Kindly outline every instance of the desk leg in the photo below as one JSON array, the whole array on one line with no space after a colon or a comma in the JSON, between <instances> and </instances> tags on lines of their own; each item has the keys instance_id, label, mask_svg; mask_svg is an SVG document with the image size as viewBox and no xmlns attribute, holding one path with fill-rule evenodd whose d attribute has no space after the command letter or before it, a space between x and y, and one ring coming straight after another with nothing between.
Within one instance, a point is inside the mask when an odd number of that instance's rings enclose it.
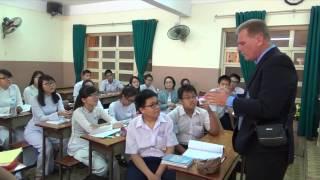
<instances>
[{"instance_id":1,"label":"desk leg","mask_svg":"<svg viewBox=\"0 0 320 180\"><path fill-rule=\"evenodd\" d=\"M9 149L10 147L10 146L13 142L13 131L12 127L8 127L9 139Z\"/></svg>"},{"instance_id":2,"label":"desk leg","mask_svg":"<svg viewBox=\"0 0 320 180\"><path fill-rule=\"evenodd\" d=\"M62 160L63 158L63 136L59 138L59 142L60 140L59 145L59 160ZM59 165L59 176L60 180L64 179L63 178L62 175L63 177L62 172L62 167L63 166Z\"/></svg>"},{"instance_id":3,"label":"desk leg","mask_svg":"<svg viewBox=\"0 0 320 180\"><path fill-rule=\"evenodd\" d=\"M92 173L92 144L89 140L89 175L93 174Z\"/></svg>"},{"instance_id":4,"label":"desk leg","mask_svg":"<svg viewBox=\"0 0 320 180\"><path fill-rule=\"evenodd\" d=\"M45 166L46 156L46 142L45 144L46 140L45 131L43 128L43 135L42 139L43 137L42 144L42 179L44 180L45 178L45 170L46 164Z\"/></svg>"},{"instance_id":5,"label":"desk leg","mask_svg":"<svg viewBox=\"0 0 320 180\"><path fill-rule=\"evenodd\" d=\"M109 179L113 179L113 147L111 147L110 155L109 160L110 158L110 163L109 168L110 166L109 171L110 171L109 174Z\"/></svg>"}]
</instances>

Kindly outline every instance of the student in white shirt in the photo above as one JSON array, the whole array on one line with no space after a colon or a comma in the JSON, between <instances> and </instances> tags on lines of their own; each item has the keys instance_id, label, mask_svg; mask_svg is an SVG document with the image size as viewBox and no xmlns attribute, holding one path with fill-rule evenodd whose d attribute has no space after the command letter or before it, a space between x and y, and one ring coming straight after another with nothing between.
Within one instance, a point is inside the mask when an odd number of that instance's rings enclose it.
<instances>
[{"instance_id":1,"label":"student in white shirt","mask_svg":"<svg viewBox=\"0 0 320 180\"><path fill-rule=\"evenodd\" d=\"M140 85L140 91L143 91L145 89L149 89L155 92L156 94L157 92L156 88L152 85L153 80L153 76L150 74L145 74L144 77L144 84Z\"/></svg>"},{"instance_id":2,"label":"student in white shirt","mask_svg":"<svg viewBox=\"0 0 320 180\"><path fill-rule=\"evenodd\" d=\"M241 80L239 75L234 73L233 73L229 76L231 81L230 86L230 88L231 94L235 96L236 95L241 94L239 95L244 94L244 89L238 86L240 82L240 80Z\"/></svg>"},{"instance_id":3,"label":"student in white shirt","mask_svg":"<svg viewBox=\"0 0 320 180\"><path fill-rule=\"evenodd\" d=\"M85 86L95 86L93 81L89 79L88 80L84 80L82 84L82 87L80 89L84 87ZM98 100L97 105L97 107L104 109L104 108L100 100Z\"/></svg>"},{"instance_id":4,"label":"student in white shirt","mask_svg":"<svg viewBox=\"0 0 320 180\"><path fill-rule=\"evenodd\" d=\"M209 132L210 134L215 135L219 134L220 129L220 125L219 120L214 113L210 109L207 103L202 102L201 108L197 106L197 92L195 88L191 85L184 85L178 89L178 97L180 102L182 106L179 106L169 113L168 116L173 120L174 124L174 130L176 134L179 143L176 147L177 153L183 154L187 148L189 140L200 139L204 134L205 130Z\"/></svg>"},{"instance_id":5,"label":"student in white shirt","mask_svg":"<svg viewBox=\"0 0 320 180\"><path fill-rule=\"evenodd\" d=\"M99 100L98 96L98 92L96 88L92 86L86 86L81 88L78 96L75 103L75 110L72 116L72 131L70 140L68 144L68 154L72 156L87 166L89 163L89 146L88 141L81 138L81 136L92 132L98 129L101 125L98 124L98 120L102 119L109 123L114 123L113 125L115 128L123 126L121 123L115 123L115 120L111 117L102 109L97 107L97 103ZM92 155L93 162L92 167L93 173L99 176L106 176L107 170L107 164L105 160L103 155L93 150Z\"/></svg>"},{"instance_id":6,"label":"student in white shirt","mask_svg":"<svg viewBox=\"0 0 320 180\"><path fill-rule=\"evenodd\" d=\"M175 179L175 172L167 169L166 165L160 163L162 157L166 154L172 154L174 151L174 146L178 144L176 137L173 131L173 122L169 117L163 114L160 114L160 108L156 93L151 90L143 90L136 98L136 106L141 114L131 121L127 129L126 144L126 148L125 152L131 156L131 160L128 165L127 178L129 180L163 179L168 180Z\"/></svg>"},{"instance_id":7,"label":"student in white shirt","mask_svg":"<svg viewBox=\"0 0 320 180\"><path fill-rule=\"evenodd\" d=\"M36 179L41 179L42 171L42 156L43 152L42 148L42 131L43 131L41 127L36 126L37 123L48 120L53 121L58 121L62 118L71 118L72 111L66 111L64 108L61 96L56 92L56 82L50 75L44 75L39 78L38 83L38 87L39 91L38 95L31 100L32 118L28 123L25 130L24 135L26 141L36 149L37 149L38 153L36 172ZM46 155L45 174L47 175L53 171L54 164L53 157L53 147L55 144L58 148L59 139L53 138L46 138ZM66 147L67 139L64 139L64 147Z\"/></svg>"},{"instance_id":8,"label":"student in white shirt","mask_svg":"<svg viewBox=\"0 0 320 180\"><path fill-rule=\"evenodd\" d=\"M138 94L138 90L137 92L136 88L129 86L125 86L120 95L120 99L116 101L111 103L109 107L109 115L113 117L118 121L120 121L127 122L135 117L136 117L137 114L135 104L134 104L136 96Z\"/></svg>"},{"instance_id":9,"label":"student in white shirt","mask_svg":"<svg viewBox=\"0 0 320 180\"><path fill-rule=\"evenodd\" d=\"M21 106L23 105L23 104L20 91L18 86L16 84L12 84L11 80L12 76L11 72L5 69L0 69L0 113L8 114L9 113L15 113L13 114L20 113L22 110ZM2 126L0 126L0 147L7 149L9 144L9 134L8 129ZM16 139L21 139L19 135L21 130L21 132L23 132L23 128L19 128L15 130L18 135L17 135ZM10 112L10 110L16 111L14 112Z\"/></svg>"},{"instance_id":10,"label":"student in white shirt","mask_svg":"<svg viewBox=\"0 0 320 180\"><path fill-rule=\"evenodd\" d=\"M138 77L136 76L131 76L131 78L130 78L128 86L132 86L132 87L136 88L137 91L140 92L140 82Z\"/></svg>"},{"instance_id":11,"label":"student in white shirt","mask_svg":"<svg viewBox=\"0 0 320 180\"><path fill-rule=\"evenodd\" d=\"M86 69L87 70L83 70L81 73L81 78L82 80L76 83L74 86L73 94L74 100L75 101L77 96L78 96L80 90L84 81L87 80L89 80L91 77L91 71Z\"/></svg>"},{"instance_id":12,"label":"student in white shirt","mask_svg":"<svg viewBox=\"0 0 320 180\"><path fill-rule=\"evenodd\" d=\"M31 78L29 85L30 86L28 86L24 89L23 96L25 104L30 104L31 98L38 95L38 80L40 76L44 75L45 74L41 71L34 71Z\"/></svg>"},{"instance_id":13,"label":"student in white shirt","mask_svg":"<svg viewBox=\"0 0 320 180\"><path fill-rule=\"evenodd\" d=\"M120 92L123 88L124 87L121 83L121 82L113 78L113 74L111 70L107 69L104 74L105 78L105 79L101 81L99 88L99 91L102 91L106 93L111 93L109 92L115 93L115 92L120 94Z\"/></svg>"}]
</instances>

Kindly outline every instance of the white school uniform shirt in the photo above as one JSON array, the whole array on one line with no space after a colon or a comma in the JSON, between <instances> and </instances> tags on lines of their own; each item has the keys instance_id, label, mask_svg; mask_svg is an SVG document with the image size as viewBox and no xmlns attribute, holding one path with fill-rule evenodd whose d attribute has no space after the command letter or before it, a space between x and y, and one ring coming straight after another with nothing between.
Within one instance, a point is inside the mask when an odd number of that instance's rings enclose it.
<instances>
[{"instance_id":1,"label":"white school uniform shirt","mask_svg":"<svg viewBox=\"0 0 320 180\"><path fill-rule=\"evenodd\" d=\"M83 80L82 80L78 82L74 85L73 93L74 101L75 102L81 88L83 83Z\"/></svg>"},{"instance_id":2,"label":"white school uniform shirt","mask_svg":"<svg viewBox=\"0 0 320 180\"><path fill-rule=\"evenodd\" d=\"M10 107L15 106L22 106L23 104L21 95L19 87L15 84L11 84L8 88L9 89L4 89L0 87L0 113L9 113L10 109Z\"/></svg>"},{"instance_id":3,"label":"white school uniform shirt","mask_svg":"<svg viewBox=\"0 0 320 180\"><path fill-rule=\"evenodd\" d=\"M25 131L38 131L42 132L42 128L35 125L38 123L42 121L46 121L49 120L54 121L58 121L59 119L58 112L60 112L65 111L61 96L57 93L60 99L59 99L57 103L54 103L52 99L52 96L45 95L44 102L45 102L45 106L41 106L38 101L36 96L32 98L31 103L32 114L32 118L28 123Z\"/></svg>"},{"instance_id":4,"label":"white school uniform shirt","mask_svg":"<svg viewBox=\"0 0 320 180\"><path fill-rule=\"evenodd\" d=\"M232 92L231 94L235 96L235 95L240 94L244 94L244 89L240 87L235 87L235 88Z\"/></svg>"},{"instance_id":5,"label":"white school uniform shirt","mask_svg":"<svg viewBox=\"0 0 320 180\"><path fill-rule=\"evenodd\" d=\"M95 107L92 112L89 112L86 108L82 107L78 107L73 113L72 118L72 130L71 137L68 144L68 154L73 156L77 150L84 148L88 148L89 144L87 140L81 138L81 136L89 133L93 131L94 130L91 125L93 124L97 125L99 119L103 119L111 124L115 122L115 120L106 113L103 109Z\"/></svg>"},{"instance_id":6,"label":"white school uniform shirt","mask_svg":"<svg viewBox=\"0 0 320 180\"><path fill-rule=\"evenodd\" d=\"M156 94L157 92L157 91L153 85L151 85L148 87L147 88L146 84L142 84L141 86L140 84L140 91L143 91L145 89L149 89L155 92Z\"/></svg>"},{"instance_id":7,"label":"white school uniform shirt","mask_svg":"<svg viewBox=\"0 0 320 180\"><path fill-rule=\"evenodd\" d=\"M153 129L151 129L145 124L141 115L138 116L131 121L130 122L128 128L127 127L126 145L125 154L137 154L143 157L163 157L165 154L166 147L172 147L178 144L175 134L173 130L173 123L171 119L166 115L160 114L155 124Z\"/></svg>"},{"instance_id":8,"label":"white school uniform shirt","mask_svg":"<svg viewBox=\"0 0 320 180\"><path fill-rule=\"evenodd\" d=\"M23 96L25 104L31 104L31 98L34 97L38 95L38 88L37 88L33 85L29 85L31 86L28 86L24 89Z\"/></svg>"},{"instance_id":9,"label":"white school uniform shirt","mask_svg":"<svg viewBox=\"0 0 320 180\"><path fill-rule=\"evenodd\" d=\"M118 121L126 120L130 120L134 118L135 117L137 113L136 112L136 108L134 103L132 103L128 106L124 106L120 101L121 100L116 100L118 101L112 102L109 106L109 115L116 119Z\"/></svg>"},{"instance_id":10,"label":"white school uniform shirt","mask_svg":"<svg viewBox=\"0 0 320 180\"><path fill-rule=\"evenodd\" d=\"M121 84L121 82L115 79L113 79L113 80L110 84L109 81L105 79L106 80L102 80L99 87L99 91L111 92L115 92L119 91L125 87Z\"/></svg>"},{"instance_id":11,"label":"white school uniform shirt","mask_svg":"<svg viewBox=\"0 0 320 180\"><path fill-rule=\"evenodd\" d=\"M182 106L179 106L170 112L168 115L173 121L174 125L174 132L176 133L178 141L181 144L188 145L189 140L193 140L201 138L204 134L204 130L205 128L208 132L210 129L210 120L208 112L206 110L199 107L195 107L192 117L189 117Z\"/></svg>"}]
</instances>

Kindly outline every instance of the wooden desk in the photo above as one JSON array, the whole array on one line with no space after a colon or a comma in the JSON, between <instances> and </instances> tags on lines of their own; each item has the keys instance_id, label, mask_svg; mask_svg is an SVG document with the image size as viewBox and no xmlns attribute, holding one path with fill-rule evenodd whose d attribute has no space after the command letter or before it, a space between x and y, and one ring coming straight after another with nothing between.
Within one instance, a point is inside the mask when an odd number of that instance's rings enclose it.
<instances>
[{"instance_id":1,"label":"wooden desk","mask_svg":"<svg viewBox=\"0 0 320 180\"><path fill-rule=\"evenodd\" d=\"M51 137L60 139L59 140L59 158L60 160L63 159L63 138L66 137L70 137L71 131L71 122L67 122L62 124L57 125L48 123L46 122L39 122L41 123L37 123L36 126L42 127L43 131L43 138L42 142L43 150L42 148L43 153L42 164L43 164L42 169L42 178L45 179L45 169L46 151L46 137ZM59 176L62 171L61 167L60 165L59 172Z\"/></svg>"},{"instance_id":2,"label":"wooden desk","mask_svg":"<svg viewBox=\"0 0 320 180\"><path fill-rule=\"evenodd\" d=\"M110 139L106 138L97 138L89 135L85 135L81 137L89 141L89 174L93 173L92 172L92 153L93 149L103 153L103 154L107 152L109 155L109 179L113 179L113 158L114 154L113 152L116 145L120 145L124 143L125 141L125 137L115 137Z\"/></svg>"},{"instance_id":3,"label":"wooden desk","mask_svg":"<svg viewBox=\"0 0 320 180\"><path fill-rule=\"evenodd\" d=\"M101 94L99 95L99 99L100 99L102 104L104 105L105 104L109 104L113 102L118 100L119 98L119 93L108 93L106 94Z\"/></svg>"},{"instance_id":4,"label":"wooden desk","mask_svg":"<svg viewBox=\"0 0 320 180\"><path fill-rule=\"evenodd\" d=\"M176 171L177 180L181 179L182 180L189 180L187 179L193 180L200 179L217 180L228 179L231 173L240 159L240 156L233 150L232 141L232 136L233 132L231 131L225 131L216 136L213 136L208 134L206 135L202 138L199 140L206 142L218 144L221 144L225 146L225 150L224 154L226 158L222 164L221 163L220 171L213 174L205 175L199 173L196 168L195 164L193 164L190 168L186 169L173 166L168 166L170 170L171 169L172 169Z\"/></svg>"},{"instance_id":5,"label":"wooden desk","mask_svg":"<svg viewBox=\"0 0 320 180\"><path fill-rule=\"evenodd\" d=\"M18 127L25 126L32 117L32 113L30 112L23 112L25 113L21 113L16 116L12 116L0 117L0 126L4 126L4 127L8 128L9 134L9 144L12 144L13 142L13 135L14 129Z\"/></svg>"}]
</instances>

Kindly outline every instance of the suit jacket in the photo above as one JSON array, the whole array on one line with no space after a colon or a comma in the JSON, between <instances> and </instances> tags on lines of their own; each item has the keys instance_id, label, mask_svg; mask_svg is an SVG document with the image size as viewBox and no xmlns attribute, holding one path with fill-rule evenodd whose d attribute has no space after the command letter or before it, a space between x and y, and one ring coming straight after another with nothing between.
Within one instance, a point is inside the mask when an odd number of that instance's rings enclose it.
<instances>
[{"instance_id":1,"label":"suit jacket","mask_svg":"<svg viewBox=\"0 0 320 180\"><path fill-rule=\"evenodd\" d=\"M257 65L255 72L247 86L246 94L249 93L249 98L241 97L235 98L233 104L234 112L239 116L243 116L243 120L239 131L238 128L239 124L237 122L233 137L233 145L235 150L244 156L253 149L256 151L288 151L289 156L288 158L289 162L293 162L293 130L292 123L295 110L295 100L297 85L297 74L292 61L286 54L280 52L278 48L276 47L269 50L262 58ZM287 127L288 142L287 145L276 147L265 147L259 144L255 130L256 125L270 124L273 123L285 123Z\"/></svg>"}]
</instances>

